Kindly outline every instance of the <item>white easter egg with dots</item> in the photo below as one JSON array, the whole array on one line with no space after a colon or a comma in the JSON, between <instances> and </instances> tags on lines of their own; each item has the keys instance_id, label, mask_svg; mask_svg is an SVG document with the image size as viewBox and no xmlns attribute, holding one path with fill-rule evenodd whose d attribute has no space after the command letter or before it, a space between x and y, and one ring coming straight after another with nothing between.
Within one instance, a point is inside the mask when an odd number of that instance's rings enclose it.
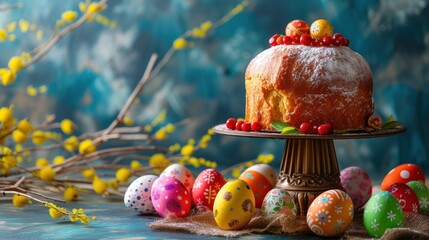
<instances>
[{"instance_id":1,"label":"white easter egg with dots","mask_svg":"<svg viewBox=\"0 0 429 240\"><path fill-rule=\"evenodd\" d=\"M138 212L145 214L150 214L157 213L152 203L151 194L152 185L158 177L154 175L144 175L134 180L129 186L126 191L124 195L124 203L126 207L133 209Z\"/></svg>"}]
</instances>

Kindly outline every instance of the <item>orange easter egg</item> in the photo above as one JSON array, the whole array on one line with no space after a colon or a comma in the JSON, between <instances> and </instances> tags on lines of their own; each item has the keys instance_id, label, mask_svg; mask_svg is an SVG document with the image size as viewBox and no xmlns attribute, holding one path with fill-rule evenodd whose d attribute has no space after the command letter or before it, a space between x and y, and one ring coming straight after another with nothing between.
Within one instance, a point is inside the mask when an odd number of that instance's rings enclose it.
<instances>
[{"instance_id":1,"label":"orange easter egg","mask_svg":"<svg viewBox=\"0 0 429 240\"><path fill-rule=\"evenodd\" d=\"M251 189L254 194L255 200L255 207L260 209L265 196L275 185L275 171L269 166L265 164L257 164L247 169L241 174L239 178L245 181L249 185Z\"/></svg>"},{"instance_id":2,"label":"orange easter egg","mask_svg":"<svg viewBox=\"0 0 429 240\"><path fill-rule=\"evenodd\" d=\"M411 181L417 180L423 182L424 184L425 180L425 175L423 171L420 167L415 164L410 163L406 163L398 166L391 170L384 178L382 182L381 187L382 190L386 190L393 184L398 182L405 183L405 184Z\"/></svg>"},{"instance_id":3,"label":"orange easter egg","mask_svg":"<svg viewBox=\"0 0 429 240\"><path fill-rule=\"evenodd\" d=\"M312 232L320 236L329 237L338 236L345 232L353 220L354 212L353 202L349 196L344 192L335 188L334 190L325 191L317 197L313 201L308 209L306 219L308 225Z\"/></svg>"}]
</instances>

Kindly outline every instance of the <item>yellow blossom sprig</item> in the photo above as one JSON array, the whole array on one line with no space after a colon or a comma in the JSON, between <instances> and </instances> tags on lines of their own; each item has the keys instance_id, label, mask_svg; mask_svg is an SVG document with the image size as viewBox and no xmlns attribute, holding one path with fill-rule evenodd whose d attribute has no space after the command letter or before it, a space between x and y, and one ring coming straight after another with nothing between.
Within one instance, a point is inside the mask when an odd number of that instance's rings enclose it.
<instances>
[{"instance_id":1,"label":"yellow blossom sprig","mask_svg":"<svg viewBox=\"0 0 429 240\"><path fill-rule=\"evenodd\" d=\"M39 60L49 52L61 38L80 26L84 23L94 18L95 15L106 8L106 4L107 0L101 0L98 2L91 2L82 16L59 31L55 31L51 37L47 41L43 43L38 47L33 50L29 53L23 54L23 56L15 56L10 59L8 66L8 68L0 68L0 75L1 83L5 86L9 85L15 82L17 72L33 64ZM32 27L27 21L23 20L19 22L19 24L21 31L25 31ZM63 15L64 21L73 20L73 14L69 12ZM0 38L2 35L2 31L0 31ZM31 92L34 94L34 91Z\"/></svg>"},{"instance_id":2,"label":"yellow blossom sprig","mask_svg":"<svg viewBox=\"0 0 429 240\"><path fill-rule=\"evenodd\" d=\"M249 0L244 0L233 8L229 13L221 18L221 19L214 23L210 21L205 21L199 26L185 32L178 38L173 42L173 49L178 50L184 49L188 47L192 47L193 43L186 39L192 38L196 39L200 38L205 38L208 32L213 30L224 24L243 11L249 4Z\"/></svg>"},{"instance_id":3,"label":"yellow blossom sprig","mask_svg":"<svg viewBox=\"0 0 429 240\"><path fill-rule=\"evenodd\" d=\"M116 118L112 122L109 127L101 131L93 133L85 133L80 136L69 136L64 140L58 139L52 146L48 140L54 136L46 130L55 124L47 124L42 127L34 127L26 136L31 139L35 147L25 148L21 146L14 151L10 150L7 154L0 155L4 160L4 165L10 165L10 179L0 179L0 186L4 183L12 180L14 175L20 176L25 173L35 174L27 176L34 184L43 182L64 190L64 200L71 201L77 198L78 191L69 185L76 182L81 184L80 189L91 190L96 193L106 195L112 194L123 195L123 193L117 191L118 187L129 181L132 175L168 166L171 162L177 162L197 167L204 166L216 168L216 162L212 162L202 158L198 158L194 156L197 150L206 147L213 133L209 132L198 141L192 140L182 146L178 145L167 149L159 146L142 146L122 147L103 149L102 143L115 139L129 139L145 135L137 128L119 128L119 124L132 125L132 119L127 119L131 104L136 101L138 95L147 81L155 76L163 67L176 49L172 48L172 52L167 53L161 61L155 66L156 57L152 58L142 78ZM37 166L23 169L17 164L18 158L29 152L54 150L62 147L68 151L62 159L45 166ZM35 56L43 56L44 49L49 52L49 43L55 44L55 36L67 33L66 29L79 26L78 22L83 18L74 18L72 13L64 14L61 18L71 23L58 32L37 50L21 56L24 64L20 66L20 60L11 63L8 69L14 69L19 71L38 60ZM134 166L121 166L117 164L111 167L107 164L97 165L91 163L101 159L115 157L130 153L142 151L159 152L158 157L149 158L148 167L134 163ZM214 24L208 21L193 29L191 38L204 38L209 31L214 29ZM77 173L88 167L93 170L93 176L89 179L63 179L58 177L67 173ZM50 215L54 218L59 218L67 214L63 209L48 205ZM83 210L76 209L68 213L75 214L69 220L88 222L84 215ZM88 19L102 19L96 16L103 9L93 5L93 10L82 10L91 15ZM114 177L98 175L96 169L117 169L113 173ZM61 122L57 127L61 129L64 134L73 133L70 122L64 122L65 127L61 127ZM169 135L174 132L176 125L168 123L160 128ZM140 138L147 144L154 140L153 136L148 138ZM24 142L17 132L17 139L24 144L31 144L30 140ZM165 120L165 113L161 122L151 122L156 127ZM139 132L133 137L130 133L135 130ZM85 4L89 7L90 0ZM17 126L14 121L12 128ZM41 91L37 90L36 95Z\"/></svg>"}]
</instances>

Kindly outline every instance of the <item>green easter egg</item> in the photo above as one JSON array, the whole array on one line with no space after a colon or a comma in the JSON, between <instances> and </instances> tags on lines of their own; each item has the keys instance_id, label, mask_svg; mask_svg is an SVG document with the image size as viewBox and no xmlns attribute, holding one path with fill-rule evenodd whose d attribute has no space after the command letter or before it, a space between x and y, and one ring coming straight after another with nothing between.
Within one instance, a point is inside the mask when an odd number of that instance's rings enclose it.
<instances>
[{"instance_id":1,"label":"green easter egg","mask_svg":"<svg viewBox=\"0 0 429 240\"><path fill-rule=\"evenodd\" d=\"M363 218L363 223L366 230L371 237L381 237L388 228L393 228L400 227L404 222L404 214L400 205L398 201L390 192L386 191L380 191L371 197L367 203L365 207Z\"/></svg>"},{"instance_id":2,"label":"green easter egg","mask_svg":"<svg viewBox=\"0 0 429 240\"><path fill-rule=\"evenodd\" d=\"M407 183L408 186L413 189L418 198L420 207L420 213L428 213L429 211L429 189L423 182L419 181L411 181Z\"/></svg>"}]
</instances>

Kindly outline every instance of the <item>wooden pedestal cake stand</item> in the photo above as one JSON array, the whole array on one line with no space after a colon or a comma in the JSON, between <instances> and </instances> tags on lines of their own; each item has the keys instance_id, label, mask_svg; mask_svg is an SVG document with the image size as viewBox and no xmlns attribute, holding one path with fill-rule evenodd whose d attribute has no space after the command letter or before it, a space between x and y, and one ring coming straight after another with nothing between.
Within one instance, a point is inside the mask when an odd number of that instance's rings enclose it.
<instances>
[{"instance_id":1,"label":"wooden pedestal cake stand","mask_svg":"<svg viewBox=\"0 0 429 240\"><path fill-rule=\"evenodd\" d=\"M279 175L276 187L287 190L294 198L297 206L297 215L305 216L308 208L312 202L318 195L327 190L334 189L343 189L340 180L340 173L333 140L340 139L347 139L370 138L382 137L399 134L406 131L405 126L399 126L394 128L379 130L372 132L362 132L326 135L306 134L281 134L278 132L270 132L266 131L258 132L247 132L228 129L223 123L212 128L214 132L221 134L233 136L244 137L262 138L281 139L285 139L284 151L279 171Z\"/></svg>"}]
</instances>

